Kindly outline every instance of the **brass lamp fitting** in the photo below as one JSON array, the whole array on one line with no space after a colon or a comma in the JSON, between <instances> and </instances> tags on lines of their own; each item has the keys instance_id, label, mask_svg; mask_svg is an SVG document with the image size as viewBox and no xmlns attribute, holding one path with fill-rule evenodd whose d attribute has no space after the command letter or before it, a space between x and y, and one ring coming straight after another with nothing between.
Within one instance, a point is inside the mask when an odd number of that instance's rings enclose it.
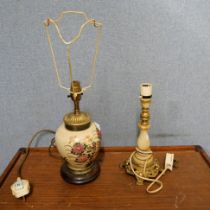
<instances>
[{"instance_id":1,"label":"brass lamp fitting","mask_svg":"<svg viewBox=\"0 0 210 210\"><path fill-rule=\"evenodd\" d=\"M81 99L81 97L83 93L81 92L82 90L79 81L72 81L71 84L71 89L70 87L71 92L69 96L67 97L71 97L72 100L74 104L74 112L69 113L64 116L64 120L65 126L66 128L73 131L77 131L84 130L90 127L91 122L91 118L88 113L84 112L80 112L80 108L79 103Z\"/></svg>"},{"instance_id":2,"label":"brass lamp fitting","mask_svg":"<svg viewBox=\"0 0 210 210\"><path fill-rule=\"evenodd\" d=\"M148 133L148 131L150 127L150 115L149 108L151 103L152 93L152 85L148 83L143 83L140 87L141 91L140 100L140 104L142 108L142 111L140 117L140 121L138 125L140 132L139 136L137 140L137 146L135 151L131 154L129 159L126 161L125 166L126 173L130 174L135 176L137 180L136 184L138 185L142 185L144 180L146 180L149 178L153 178L157 176L160 170L160 166L158 160L154 158L152 151L150 147L150 141Z\"/></svg>"}]
</instances>

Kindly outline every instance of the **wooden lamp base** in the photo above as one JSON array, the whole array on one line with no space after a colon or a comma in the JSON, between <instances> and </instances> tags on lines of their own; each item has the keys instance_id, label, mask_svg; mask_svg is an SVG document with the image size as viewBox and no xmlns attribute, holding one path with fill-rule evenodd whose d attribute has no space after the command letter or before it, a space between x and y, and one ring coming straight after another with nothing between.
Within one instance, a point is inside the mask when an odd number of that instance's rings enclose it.
<instances>
[{"instance_id":1,"label":"wooden lamp base","mask_svg":"<svg viewBox=\"0 0 210 210\"><path fill-rule=\"evenodd\" d=\"M100 167L98 162L94 162L91 167L91 170L88 172L84 174L79 174L72 170L67 166L67 163L64 163L61 167L61 168L60 172L62 177L67 183L76 184L83 184L88 183L96 179L100 173Z\"/></svg>"}]
</instances>

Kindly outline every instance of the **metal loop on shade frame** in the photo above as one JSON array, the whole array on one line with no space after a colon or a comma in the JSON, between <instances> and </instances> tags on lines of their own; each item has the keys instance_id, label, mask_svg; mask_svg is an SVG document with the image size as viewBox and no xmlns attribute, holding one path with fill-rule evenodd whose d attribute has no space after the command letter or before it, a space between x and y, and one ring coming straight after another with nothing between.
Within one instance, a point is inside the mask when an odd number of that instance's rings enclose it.
<instances>
[{"instance_id":1,"label":"metal loop on shade frame","mask_svg":"<svg viewBox=\"0 0 210 210\"><path fill-rule=\"evenodd\" d=\"M70 56L70 45L77 41L80 37L83 30L87 25L93 25L96 29L96 40L95 51L92 62L92 71L89 83L87 86L83 87L82 88L81 92L82 93L92 86L93 82L95 78L96 66L96 62L99 50L99 46L101 38L102 32L101 34L102 28L102 23L99 22L94 19L90 18L89 18L87 14L81 11L75 11L72 10L68 11L64 11L61 13L59 15L56 19L49 18L44 21L44 24L49 44L52 56L54 67L56 71L56 74L59 87L66 90L70 93L72 93L70 89L70 87L65 87L62 83L60 78L59 71L57 65L54 51L50 34L48 28L51 23L55 26L57 34L60 39L68 48L68 61L70 73L70 81L73 81L72 74L72 68ZM59 23L64 16L66 14L70 14L78 14L84 16L85 20L85 22L80 26L80 30L79 31L70 41L66 41L63 37L60 30L59 25ZM79 94L80 94L80 93L76 93Z\"/></svg>"}]
</instances>

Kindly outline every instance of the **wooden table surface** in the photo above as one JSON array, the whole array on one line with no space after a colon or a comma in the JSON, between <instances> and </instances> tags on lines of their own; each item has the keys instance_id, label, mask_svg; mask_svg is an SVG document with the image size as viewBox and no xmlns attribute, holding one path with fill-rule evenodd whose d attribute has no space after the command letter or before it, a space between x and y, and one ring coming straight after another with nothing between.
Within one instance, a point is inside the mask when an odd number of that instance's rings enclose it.
<instances>
[{"instance_id":1,"label":"wooden table surface","mask_svg":"<svg viewBox=\"0 0 210 210\"><path fill-rule=\"evenodd\" d=\"M17 167L24 156L24 152L20 150L14 157L0 179L0 209L42 209L46 210L74 209L72 210L83 209L91 210L98 209L120 209L167 210L171 209L210 210L210 163L209 158L200 146L167 146L165 147L152 147L154 154L159 160L163 166L166 151L167 152L173 152L178 163L178 167L171 172L168 171L161 179L163 182L164 187L159 193L150 195L146 191L146 187L149 183L142 186L136 186L134 177L127 175L123 169L119 167L120 163L128 158L131 152L135 148L127 147L120 147L104 148L101 152L101 172L99 177L94 181L88 184L82 185L66 184L60 176L60 168L62 161L49 156L47 148L32 148L23 168L23 178L30 180L32 187L32 193L27 197L25 202L21 199L17 199L13 197L10 190L10 186L16 179Z\"/></svg>"}]
</instances>

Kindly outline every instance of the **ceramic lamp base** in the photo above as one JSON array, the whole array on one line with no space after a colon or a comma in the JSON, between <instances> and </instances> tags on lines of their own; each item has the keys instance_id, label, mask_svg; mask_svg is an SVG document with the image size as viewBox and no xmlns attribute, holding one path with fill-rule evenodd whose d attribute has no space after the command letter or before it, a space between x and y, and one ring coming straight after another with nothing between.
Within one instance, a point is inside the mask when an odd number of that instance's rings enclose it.
<instances>
[{"instance_id":1,"label":"ceramic lamp base","mask_svg":"<svg viewBox=\"0 0 210 210\"><path fill-rule=\"evenodd\" d=\"M98 162L94 162L91 167L91 170L88 172L84 174L78 174L74 172L76 171L71 170L67 165L67 163L64 163L61 168L60 172L62 177L67 183L76 184L83 184L88 183L96 179L100 173L100 167Z\"/></svg>"}]
</instances>

